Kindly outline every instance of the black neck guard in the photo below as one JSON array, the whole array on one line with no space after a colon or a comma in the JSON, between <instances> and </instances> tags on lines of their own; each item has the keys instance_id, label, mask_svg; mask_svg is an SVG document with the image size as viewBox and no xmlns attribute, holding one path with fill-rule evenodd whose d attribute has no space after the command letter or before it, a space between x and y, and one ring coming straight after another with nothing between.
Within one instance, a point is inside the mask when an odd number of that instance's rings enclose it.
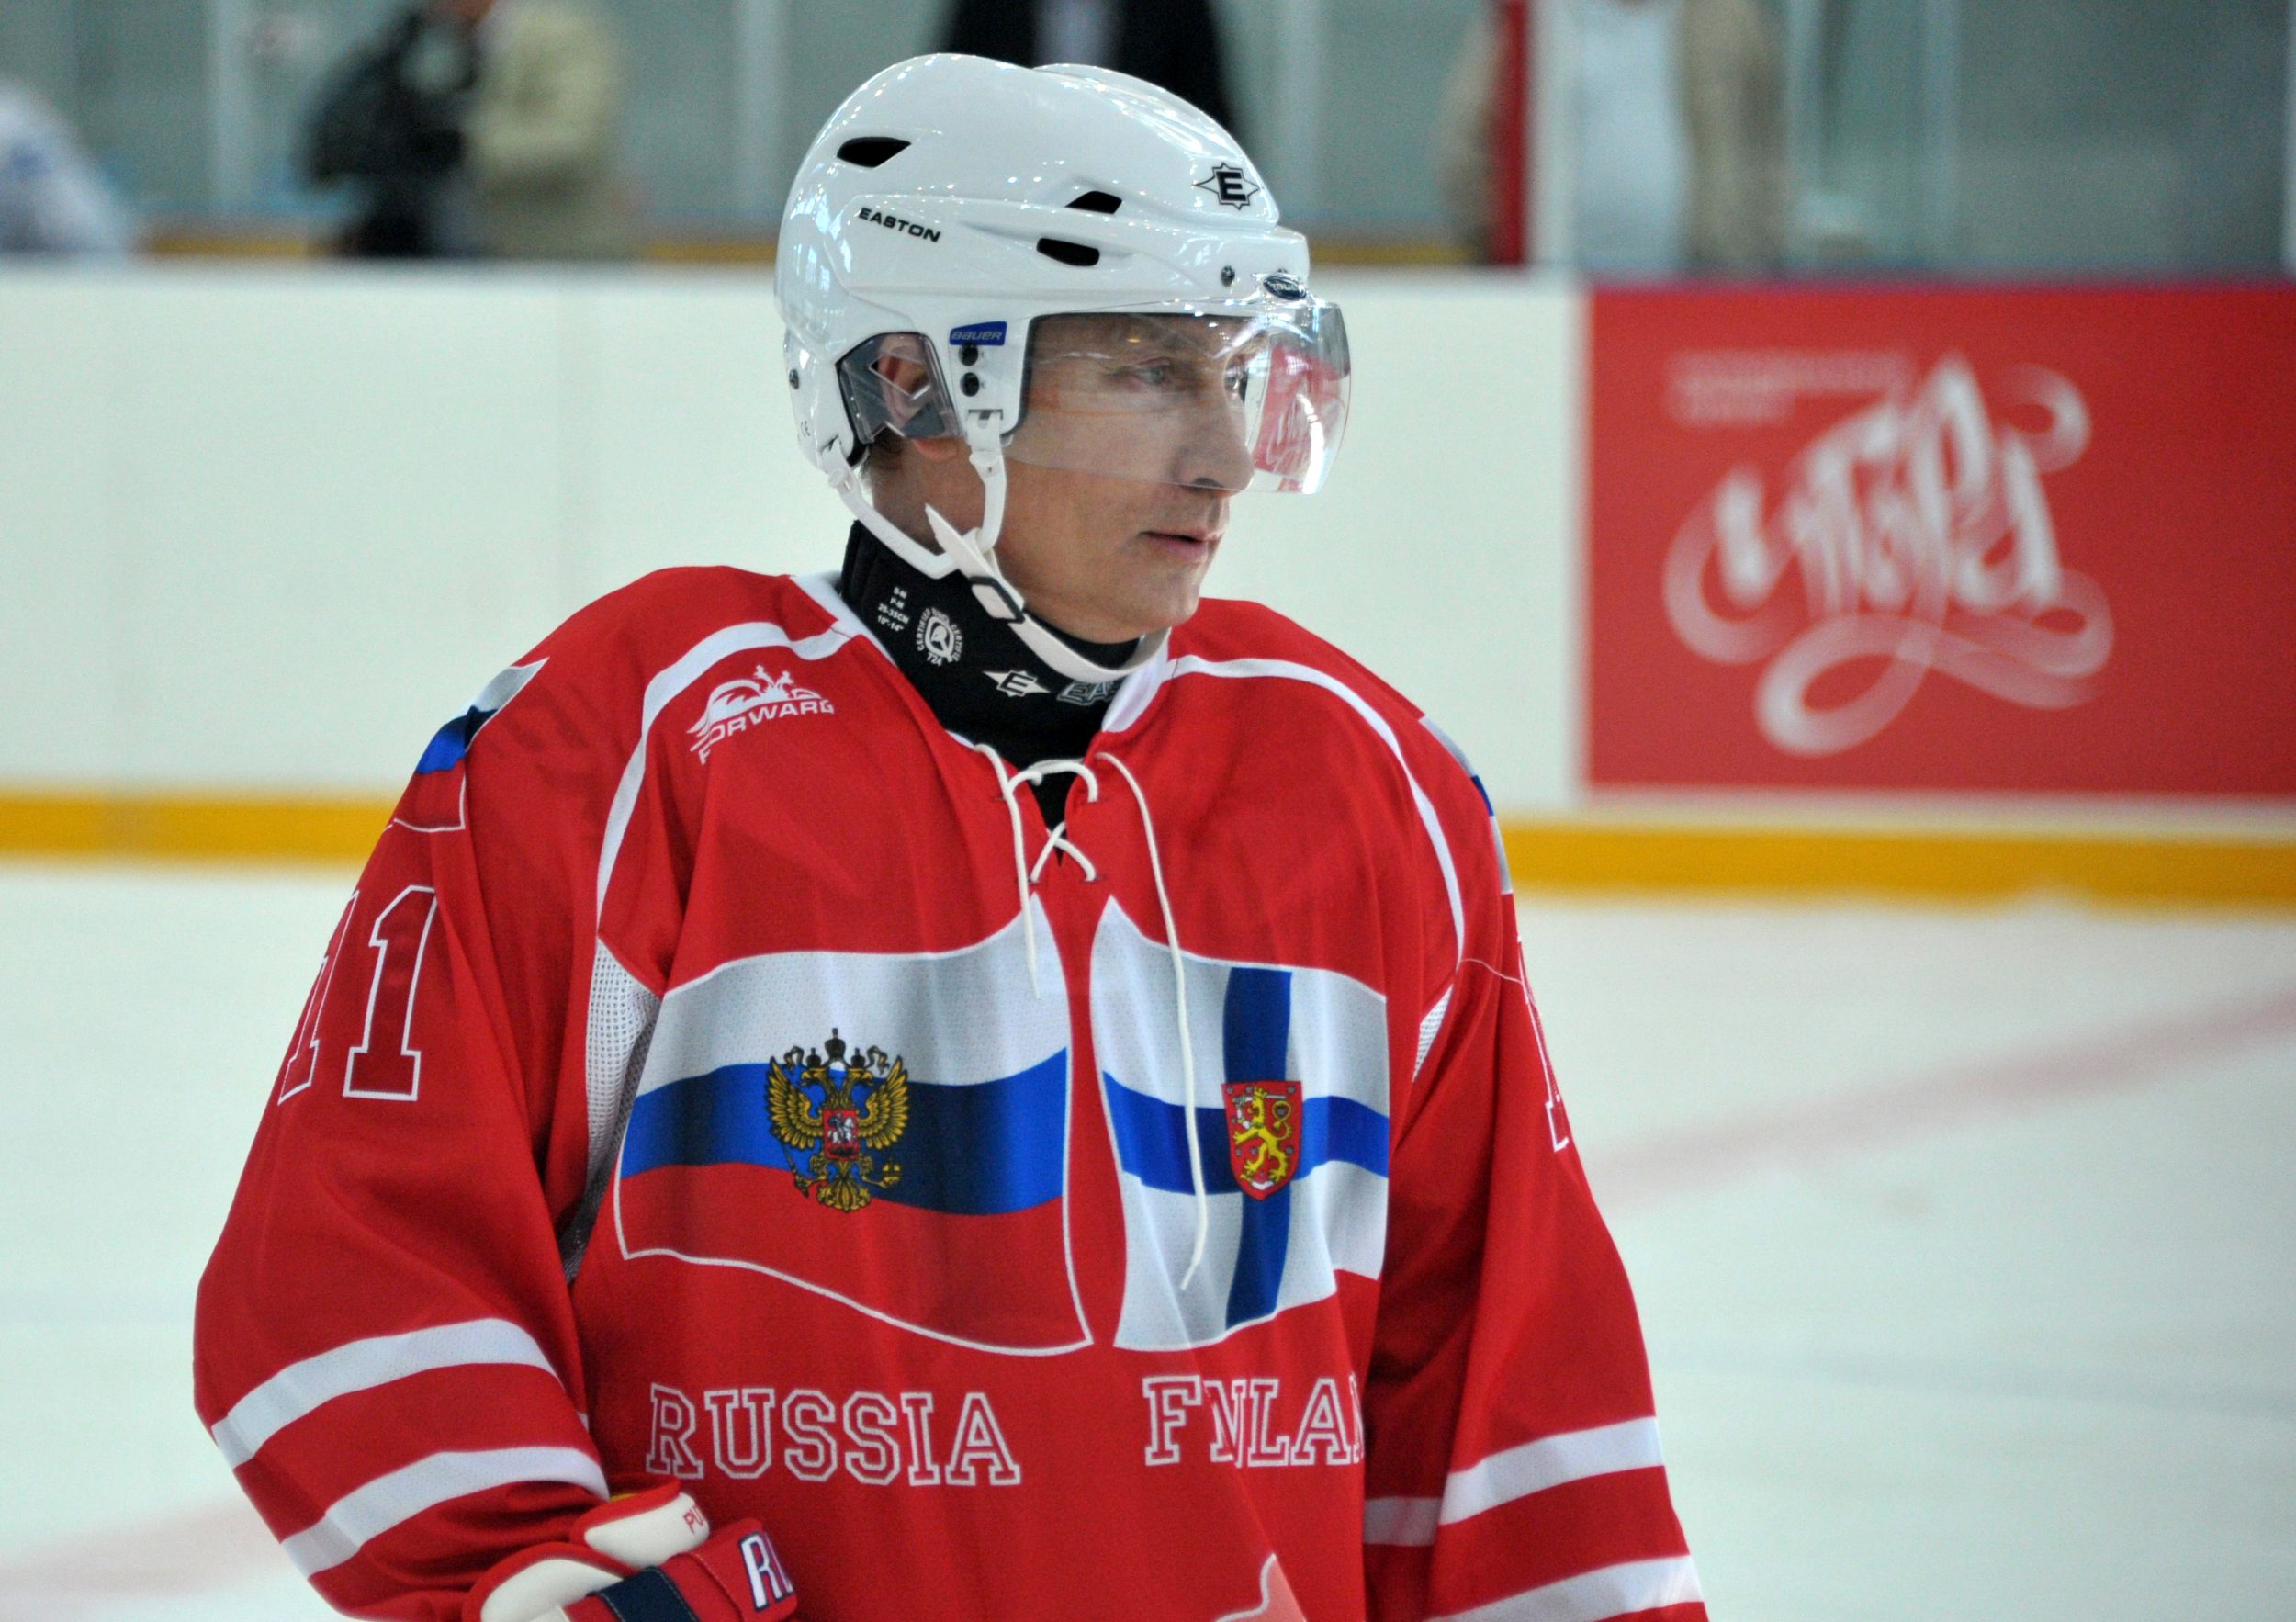
<instances>
[{"instance_id":1,"label":"black neck guard","mask_svg":"<svg viewBox=\"0 0 2296 1622\"><path fill-rule=\"evenodd\" d=\"M1005 624L990 617L959 573L931 579L901 558L857 523L850 530L838 585L839 594L884 647L943 726L969 740L988 745L1013 766L1025 768L1045 759L1075 759L1085 754L1104 719L1117 684L1075 681L1046 666ZM1052 629L1064 641L1097 665L1115 666L1131 657L1137 642L1103 646ZM1063 774L1036 786L1048 826L1059 824L1072 779Z\"/></svg>"}]
</instances>

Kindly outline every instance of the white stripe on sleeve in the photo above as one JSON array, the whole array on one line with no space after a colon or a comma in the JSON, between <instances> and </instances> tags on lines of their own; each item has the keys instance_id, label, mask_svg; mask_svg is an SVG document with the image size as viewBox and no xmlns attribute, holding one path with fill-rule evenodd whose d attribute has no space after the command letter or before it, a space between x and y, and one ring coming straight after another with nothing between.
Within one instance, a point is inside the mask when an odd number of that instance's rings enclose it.
<instances>
[{"instance_id":1,"label":"white stripe on sleeve","mask_svg":"<svg viewBox=\"0 0 2296 1622\"><path fill-rule=\"evenodd\" d=\"M318 1522L282 1540L283 1550L307 1579L350 1560L370 1540L437 1504L475 1492L523 1481L559 1481L585 1488L603 1501L610 1493L598 1461L587 1452L567 1447L540 1447L471 1452L438 1452L370 1481L332 1504Z\"/></svg>"},{"instance_id":2,"label":"white stripe on sleeve","mask_svg":"<svg viewBox=\"0 0 2296 1622\"><path fill-rule=\"evenodd\" d=\"M1607 1622L1660 1607L1698 1601L1702 1594L1692 1559L1683 1556L1609 1566L1438 1618L1431 1622Z\"/></svg>"},{"instance_id":3,"label":"white stripe on sleeve","mask_svg":"<svg viewBox=\"0 0 2296 1622\"><path fill-rule=\"evenodd\" d=\"M210 1433L233 1470L250 1460L275 1434L333 1399L430 1370L460 1366L525 1365L557 1375L550 1363L528 1331L507 1320L486 1319L349 1342L288 1366L243 1396Z\"/></svg>"},{"instance_id":4,"label":"white stripe on sleeve","mask_svg":"<svg viewBox=\"0 0 2296 1622\"><path fill-rule=\"evenodd\" d=\"M1365 1506L1366 1543L1413 1546L1431 1545L1438 1528L1556 1486L1606 1474L1662 1465L1656 1420L1647 1418L1549 1436L1497 1452L1447 1478L1443 1497L1399 1497L1370 1500Z\"/></svg>"}]
</instances>

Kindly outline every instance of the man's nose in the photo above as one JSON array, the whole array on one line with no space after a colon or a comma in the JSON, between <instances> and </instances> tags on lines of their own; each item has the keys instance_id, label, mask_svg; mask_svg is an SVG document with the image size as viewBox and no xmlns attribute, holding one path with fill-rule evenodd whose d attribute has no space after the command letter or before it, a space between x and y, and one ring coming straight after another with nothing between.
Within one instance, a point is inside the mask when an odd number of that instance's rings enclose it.
<instances>
[{"instance_id":1,"label":"man's nose","mask_svg":"<svg viewBox=\"0 0 2296 1622\"><path fill-rule=\"evenodd\" d=\"M1255 468L1244 437L1245 424L1243 413L1223 397L1197 402L1188 411L1186 433L1181 443L1175 482L1189 487L1239 492L1248 487Z\"/></svg>"}]
</instances>

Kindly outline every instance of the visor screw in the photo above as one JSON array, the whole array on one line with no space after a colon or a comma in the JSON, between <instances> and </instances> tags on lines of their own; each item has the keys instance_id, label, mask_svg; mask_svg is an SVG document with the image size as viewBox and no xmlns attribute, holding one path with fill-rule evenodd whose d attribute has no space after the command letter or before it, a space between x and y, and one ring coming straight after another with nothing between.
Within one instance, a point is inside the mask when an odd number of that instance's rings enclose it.
<instances>
[{"instance_id":1,"label":"visor screw","mask_svg":"<svg viewBox=\"0 0 2296 1622\"><path fill-rule=\"evenodd\" d=\"M793 389L798 389L800 382L800 377L797 370L792 368L787 375L788 386Z\"/></svg>"},{"instance_id":2,"label":"visor screw","mask_svg":"<svg viewBox=\"0 0 2296 1622\"><path fill-rule=\"evenodd\" d=\"M1237 274L1233 266L1223 266L1221 273L1221 282L1223 287L1232 287L1235 282Z\"/></svg>"},{"instance_id":3,"label":"visor screw","mask_svg":"<svg viewBox=\"0 0 2296 1622\"><path fill-rule=\"evenodd\" d=\"M976 364L979 358L979 349L975 344L966 344L960 348L959 358L962 366L971 366Z\"/></svg>"},{"instance_id":4,"label":"visor screw","mask_svg":"<svg viewBox=\"0 0 2296 1622\"><path fill-rule=\"evenodd\" d=\"M982 384L976 373L967 372L962 377L960 383L961 391L968 398L975 396L979 393Z\"/></svg>"}]
</instances>

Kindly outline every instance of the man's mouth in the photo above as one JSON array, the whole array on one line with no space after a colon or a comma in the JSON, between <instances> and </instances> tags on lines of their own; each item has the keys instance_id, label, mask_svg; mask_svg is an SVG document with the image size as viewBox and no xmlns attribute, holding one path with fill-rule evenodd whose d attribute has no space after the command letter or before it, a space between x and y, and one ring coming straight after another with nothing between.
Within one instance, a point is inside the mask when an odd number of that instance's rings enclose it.
<instances>
[{"instance_id":1,"label":"man's mouth","mask_svg":"<svg viewBox=\"0 0 2296 1622\"><path fill-rule=\"evenodd\" d=\"M1151 529L1142 532L1154 538L1201 549L1209 549L1216 540L1216 533L1207 529Z\"/></svg>"}]
</instances>

